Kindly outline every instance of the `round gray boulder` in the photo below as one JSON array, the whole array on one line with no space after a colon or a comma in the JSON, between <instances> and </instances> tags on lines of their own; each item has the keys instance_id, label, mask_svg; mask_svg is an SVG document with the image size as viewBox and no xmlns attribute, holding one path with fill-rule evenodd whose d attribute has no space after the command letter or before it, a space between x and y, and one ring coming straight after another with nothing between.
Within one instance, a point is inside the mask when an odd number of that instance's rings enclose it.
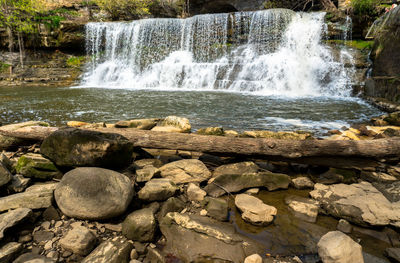
<instances>
[{"instance_id":1,"label":"round gray boulder","mask_svg":"<svg viewBox=\"0 0 400 263\"><path fill-rule=\"evenodd\" d=\"M133 195L133 186L131 181L124 175L117 172L101 168L84 167L77 168L65 174L54 192L56 203L64 214L74 218L95 220L111 218L120 215L124 213L132 199Z\"/></svg>"}]
</instances>

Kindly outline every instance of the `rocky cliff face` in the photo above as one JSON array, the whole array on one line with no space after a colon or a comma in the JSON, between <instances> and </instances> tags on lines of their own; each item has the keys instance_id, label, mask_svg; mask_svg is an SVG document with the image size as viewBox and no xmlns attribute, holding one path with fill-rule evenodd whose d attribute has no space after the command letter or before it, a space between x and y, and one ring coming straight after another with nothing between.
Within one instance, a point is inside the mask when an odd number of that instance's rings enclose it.
<instances>
[{"instance_id":1,"label":"rocky cliff face","mask_svg":"<svg viewBox=\"0 0 400 263\"><path fill-rule=\"evenodd\" d=\"M400 7L397 7L380 19L382 20L377 22L378 31L375 36L375 41L373 49L371 53L371 59L373 60L372 77L367 81L366 94L367 96L378 97L400 104Z\"/></svg>"},{"instance_id":2,"label":"rocky cliff face","mask_svg":"<svg viewBox=\"0 0 400 263\"><path fill-rule=\"evenodd\" d=\"M190 2L189 8L190 14L195 14L216 13L228 12L243 11L251 11L263 9L265 0L195 0Z\"/></svg>"}]
</instances>

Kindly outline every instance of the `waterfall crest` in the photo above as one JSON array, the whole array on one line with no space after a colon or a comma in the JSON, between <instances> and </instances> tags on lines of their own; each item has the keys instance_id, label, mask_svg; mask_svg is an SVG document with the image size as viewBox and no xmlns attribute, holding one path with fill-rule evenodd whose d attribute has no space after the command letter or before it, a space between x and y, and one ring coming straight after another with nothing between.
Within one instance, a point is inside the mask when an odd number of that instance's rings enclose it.
<instances>
[{"instance_id":1,"label":"waterfall crest","mask_svg":"<svg viewBox=\"0 0 400 263\"><path fill-rule=\"evenodd\" d=\"M264 11L200 15L185 19L148 19L129 22L107 23L89 23L86 27L86 40L87 52L92 57L82 81L82 86L91 87L135 89L186 90L214 90L251 93L259 95L296 96L350 96L351 72L344 67L342 62L335 59L329 47L322 42L327 30L324 20L325 13L297 13L284 9L270 9Z\"/></svg>"}]
</instances>

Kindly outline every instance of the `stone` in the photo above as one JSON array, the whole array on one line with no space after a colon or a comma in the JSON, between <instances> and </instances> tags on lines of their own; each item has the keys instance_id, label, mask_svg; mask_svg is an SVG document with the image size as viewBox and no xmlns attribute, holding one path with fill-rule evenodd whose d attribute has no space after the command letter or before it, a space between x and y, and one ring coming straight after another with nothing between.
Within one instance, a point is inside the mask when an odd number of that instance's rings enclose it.
<instances>
[{"instance_id":1,"label":"stone","mask_svg":"<svg viewBox=\"0 0 400 263\"><path fill-rule=\"evenodd\" d=\"M76 128L84 126L89 125L89 123L80 121L68 121L67 124L68 127L72 127Z\"/></svg>"},{"instance_id":2,"label":"stone","mask_svg":"<svg viewBox=\"0 0 400 263\"><path fill-rule=\"evenodd\" d=\"M400 181L395 181L397 182L386 183L388 182L382 183L384 182L377 182L373 183L373 186L378 190L391 202L396 202L400 201Z\"/></svg>"},{"instance_id":3,"label":"stone","mask_svg":"<svg viewBox=\"0 0 400 263\"><path fill-rule=\"evenodd\" d=\"M118 216L125 212L133 197L133 186L129 178L124 175L114 171L100 168L83 167L85 168L77 168L65 174L54 192L56 202L61 211L66 215L74 218L95 220L102 219L106 219Z\"/></svg>"},{"instance_id":4,"label":"stone","mask_svg":"<svg viewBox=\"0 0 400 263\"><path fill-rule=\"evenodd\" d=\"M224 174L217 177L203 189L211 196L214 197L219 197L227 193L226 191L233 193L238 192L244 189L252 188L257 187L266 187L270 191L281 189L287 189L290 182L290 179L288 175L269 172L261 172L257 173L248 173L237 175Z\"/></svg>"},{"instance_id":5,"label":"stone","mask_svg":"<svg viewBox=\"0 0 400 263\"><path fill-rule=\"evenodd\" d=\"M161 167L160 166L161 177L169 179L176 184L192 183L197 182L199 183L209 179L211 176L211 172L207 168L201 161L194 159L188 159L184 160L181 160L169 163Z\"/></svg>"},{"instance_id":6,"label":"stone","mask_svg":"<svg viewBox=\"0 0 400 263\"><path fill-rule=\"evenodd\" d=\"M350 234L352 232L352 228L351 224L347 221L343 219L340 219L337 225L337 230L338 230L346 234Z\"/></svg>"},{"instance_id":7,"label":"stone","mask_svg":"<svg viewBox=\"0 0 400 263\"><path fill-rule=\"evenodd\" d=\"M298 189L312 189L314 187L314 183L312 180L307 177L299 177L292 179L292 183L295 188Z\"/></svg>"},{"instance_id":8,"label":"stone","mask_svg":"<svg viewBox=\"0 0 400 263\"><path fill-rule=\"evenodd\" d=\"M262 254L264 250L263 246L248 238L236 232L234 226L229 223L220 222L204 216L182 214L176 212L172 213L168 213L160 223L160 228L163 235L166 239L166 245L162 251L166 254L173 254L183 262L202 262L206 259L210 262L225 262L242 263L246 257L256 253Z\"/></svg>"},{"instance_id":9,"label":"stone","mask_svg":"<svg viewBox=\"0 0 400 263\"><path fill-rule=\"evenodd\" d=\"M198 186L190 182L187 188L187 195L189 200L191 201L195 201L199 202L204 200L204 197L208 194Z\"/></svg>"},{"instance_id":10,"label":"stone","mask_svg":"<svg viewBox=\"0 0 400 263\"><path fill-rule=\"evenodd\" d=\"M47 191L53 192L56 188L58 184L58 182L48 182L44 183L38 183L33 185L29 187L24 191L28 192L49 192Z\"/></svg>"},{"instance_id":11,"label":"stone","mask_svg":"<svg viewBox=\"0 0 400 263\"><path fill-rule=\"evenodd\" d=\"M55 263L56 261L56 260L40 255L33 253L25 253L18 257L13 263Z\"/></svg>"},{"instance_id":12,"label":"stone","mask_svg":"<svg viewBox=\"0 0 400 263\"><path fill-rule=\"evenodd\" d=\"M223 165L218 167L213 171L212 175L213 177L217 177L221 175L239 175L247 173L257 173L259 169L259 167L253 162L239 162L241 163L236 163Z\"/></svg>"},{"instance_id":13,"label":"stone","mask_svg":"<svg viewBox=\"0 0 400 263\"><path fill-rule=\"evenodd\" d=\"M224 199L220 198L216 198L208 197L205 199L206 203L205 210L207 211L207 215L217 220L222 221L227 221L228 219L228 202Z\"/></svg>"},{"instance_id":14,"label":"stone","mask_svg":"<svg viewBox=\"0 0 400 263\"><path fill-rule=\"evenodd\" d=\"M223 136L224 136L224 129L221 127L208 127L206 128L202 128L196 131L196 134L203 135Z\"/></svg>"},{"instance_id":15,"label":"stone","mask_svg":"<svg viewBox=\"0 0 400 263\"><path fill-rule=\"evenodd\" d=\"M252 188L247 190L246 189L245 193L250 195L254 195L258 194L260 190L258 189L260 188Z\"/></svg>"},{"instance_id":16,"label":"stone","mask_svg":"<svg viewBox=\"0 0 400 263\"><path fill-rule=\"evenodd\" d=\"M280 131L282 132L262 131L246 131L240 136L244 137L255 138L267 138L276 139L297 140L303 140L308 139L312 137L310 133L302 133L290 132L286 132Z\"/></svg>"},{"instance_id":17,"label":"stone","mask_svg":"<svg viewBox=\"0 0 400 263\"><path fill-rule=\"evenodd\" d=\"M185 204L183 201L176 197L172 197L170 198L162 204L158 217L158 220L161 221L163 217L167 214L171 212L181 212L184 208L185 210Z\"/></svg>"},{"instance_id":18,"label":"stone","mask_svg":"<svg viewBox=\"0 0 400 263\"><path fill-rule=\"evenodd\" d=\"M395 177L386 173L380 172L372 172L364 171L362 172L361 173L361 179L373 183L373 182L388 183L392 183L398 181L398 178Z\"/></svg>"},{"instance_id":19,"label":"stone","mask_svg":"<svg viewBox=\"0 0 400 263\"><path fill-rule=\"evenodd\" d=\"M331 231L326 234L322 237L318 243L318 253L321 259L325 263L353 263L355 262L359 263L363 263L364 261L362 253L362 247L345 234L339 231Z\"/></svg>"},{"instance_id":20,"label":"stone","mask_svg":"<svg viewBox=\"0 0 400 263\"><path fill-rule=\"evenodd\" d=\"M119 237L109 241L104 241L97 247L85 258L80 262L85 263L129 263L130 253L133 248L132 243L128 242L128 240L124 238Z\"/></svg>"},{"instance_id":21,"label":"stone","mask_svg":"<svg viewBox=\"0 0 400 263\"><path fill-rule=\"evenodd\" d=\"M157 159L142 159L134 162L134 167L137 169L142 169L147 166L149 166L149 165L154 167L159 168L163 165L163 162L161 160Z\"/></svg>"},{"instance_id":22,"label":"stone","mask_svg":"<svg viewBox=\"0 0 400 263\"><path fill-rule=\"evenodd\" d=\"M400 248L386 248L385 250L385 254L387 257L395 262L400 262Z\"/></svg>"},{"instance_id":23,"label":"stone","mask_svg":"<svg viewBox=\"0 0 400 263\"><path fill-rule=\"evenodd\" d=\"M252 224L257 225L267 225L274 220L274 216L277 214L277 210L275 207L264 204L261 200L253 196L245 194L240 194L235 197L235 204L238 209L242 212L242 219Z\"/></svg>"},{"instance_id":24,"label":"stone","mask_svg":"<svg viewBox=\"0 0 400 263\"><path fill-rule=\"evenodd\" d=\"M33 236L33 240L40 245L42 245L43 246L46 242L50 240L54 237L54 233L50 231L40 230L35 232L34 232Z\"/></svg>"},{"instance_id":25,"label":"stone","mask_svg":"<svg viewBox=\"0 0 400 263\"><path fill-rule=\"evenodd\" d=\"M60 255L58 251L51 251L47 253L46 256L48 258L50 258L56 261L57 262Z\"/></svg>"},{"instance_id":26,"label":"stone","mask_svg":"<svg viewBox=\"0 0 400 263\"><path fill-rule=\"evenodd\" d=\"M116 128L134 128L144 130L150 130L157 125L157 123L162 119L153 118L151 119L138 119L123 121L118 121L115 125Z\"/></svg>"},{"instance_id":27,"label":"stone","mask_svg":"<svg viewBox=\"0 0 400 263\"><path fill-rule=\"evenodd\" d=\"M131 260L135 260L138 259L139 255L136 249L132 249L132 251L130 253L130 258Z\"/></svg>"},{"instance_id":28,"label":"stone","mask_svg":"<svg viewBox=\"0 0 400 263\"><path fill-rule=\"evenodd\" d=\"M380 192L371 184L367 182L362 182L360 183L348 185L344 184L328 185L316 184L313 191L310 192L311 197L319 202L326 213L338 218L342 218L354 223L366 226L374 225L375 226L382 226L391 225L396 227L400 227L400 203L392 203Z\"/></svg>"},{"instance_id":29,"label":"stone","mask_svg":"<svg viewBox=\"0 0 400 263\"><path fill-rule=\"evenodd\" d=\"M13 161L12 161L8 158L6 154L2 153L0 153L0 164L1 164L7 169L10 171L12 171L13 165Z\"/></svg>"},{"instance_id":30,"label":"stone","mask_svg":"<svg viewBox=\"0 0 400 263\"><path fill-rule=\"evenodd\" d=\"M133 144L127 139L121 135L109 133L103 133L95 131L77 129L73 128L67 128L53 132L50 136L46 137L41 146L40 150L42 154L46 156L58 166L65 167L83 167L88 166L93 167L116 168L122 168L130 165L133 151Z\"/></svg>"},{"instance_id":31,"label":"stone","mask_svg":"<svg viewBox=\"0 0 400 263\"><path fill-rule=\"evenodd\" d=\"M155 166L148 165L141 169L136 170L136 182L145 182L149 181L154 177L156 177L160 175L160 170L154 167Z\"/></svg>"},{"instance_id":32,"label":"stone","mask_svg":"<svg viewBox=\"0 0 400 263\"><path fill-rule=\"evenodd\" d=\"M44 220L50 220L48 221L54 220L60 220L60 215L56 208L55 208L52 206L51 206L47 208L46 209L43 213L42 216ZM61 221L57 221L59 222Z\"/></svg>"},{"instance_id":33,"label":"stone","mask_svg":"<svg viewBox=\"0 0 400 263\"><path fill-rule=\"evenodd\" d=\"M143 200L151 202L152 201L163 201L174 195L178 189L178 188L171 180L167 179L159 178L161 179L153 179L146 183L144 187L138 192L138 197Z\"/></svg>"},{"instance_id":34,"label":"stone","mask_svg":"<svg viewBox=\"0 0 400 263\"><path fill-rule=\"evenodd\" d=\"M154 131L171 132L188 133L191 131L191 127L190 123L188 119L175 116L168 116L163 120L157 123L157 126L156 126L150 130Z\"/></svg>"},{"instance_id":35,"label":"stone","mask_svg":"<svg viewBox=\"0 0 400 263\"><path fill-rule=\"evenodd\" d=\"M263 263L263 261L262 257L258 254L255 254L251 255L247 257L246 258L244 262L245 263Z\"/></svg>"},{"instance_id":36,"label":"stone","mask_svg":"<svg viewBox=\"0 0 400 263\"><path fill-rule=\"evenodd\" d=\"M228 130L224 131L224 136L231 137L239 137L239 133L237 131L231 130Z\"/></svg>"},{"instance_id":37,"label":"stone","mask_svg":"<svg viewBox=\"0 0 400 263\"><path fill-rule=\"evenodd\" d=\"M0 150L5 150L10 148L13 147L26 144L26 143L23 139L12 137L1 135L0 136ZM37 121L28 121L28 122L6 125L0 127L1 130L6 131L15 131L19 129L21 129L25 127L38 126L49 126L49 124L45 122Z\"/></svg>"},{"instance_id":38,"label":"stone","mask_svg":"<svg viewBox=\"0 0 400 263\"><path fill-rule=\"evenodd\" d=\"M0 248L0 262L4 263L11 262L15 259L17 255L22 249L22 244L15 242L11 242L6 244Z\"/></svg>"},{"instance_id":39,"label":"stone","mask_svg":"<svg viewBox=\"0 0 400 263\"><path fill-rule=\"evenodd\" d=\"M22 175L16 174L11 177L11 181L10 182L7 186L7 188L10 192L14 193L18 193L22 192L27 188L31 181L31 180L32 179L23 177Z\"/></svg>"},{"instance_id":40,"label":"stone","mask_svg":"<svg viewBox=\"0 0 400 263\"><path fill-rule=\"evenodd\" d=\"M42 192L38 191L31 191L25 192L15 194L0 198L0 212L6 211L11 209L24 208L37 209L46 208L52 205L53 195L53 191L46 191Z\"/></svg>"},{"instance_id":41,"label":"stone","mask_svg":"<svg viewBox=\"0 0 400 263\"><path fill-rule=\"evenodd\" d=\"M312 223L316 222L316 220L318 215L319 207L319 203L314 200L295 196L290 196L285 199L286 204L288 205L289 209L294 215L296 217L302 220Z\"/></svg>"},{"instance_id":42,"label":"stone","mask_svg":"<svg viewBox=\"0 0 400 263\"><path fill-rule=\"evenodd\" d=\"M61 247L74 253L79 255L84 256L88 255L94 248L96 244L96 237L88 228L81 226L78 227L75 227L69 231L64 237L60 239L59 244Z\"/></svg>"},{"instance_id":43,"label":"stone","mask_svg":"<svg viewBox=\"0 0 400 263\"><path fill-rule=\"evenodd\" d=\"M7 184L11 181L12 177L12 175L10 171L1 163L0 164L0 187Z\"/></svg>"},{"instance_id":44,"label":"stone","mask_svg":"<svg viewBox=\"0 0 400 263\"><path fill-rule=\"evenodd\" d=\"M19 158L16 167L16 172L26 177L31 178L45 180L50 180L54 178L61 178L62 174L51 161L45 158L39 154L29 153L24 155Z\"/></svg>"},{"instance_id":45,"label":"stone","mask_svg":"<svg viewBox=\"0 0 400 263\"><path fill-rule=\"evenodd\" d=\"M152 242L155 236L156 226L156 220L154 216L153 211L149 208L145 208L133 212L126 217L122 224L122 234L129 239L134 241L145 242Z\"/></svg>"},{"instance_id":46,"label":"stone","mask_svg":"<svg viewBox=\"0 0 400 263\"><path fill-rule=\"evenodd\" d=\"M146 260L147 262L162 263L167 263L167 261L163 255L162 255L161 251L155 248L149 247L148 247L147 251Z\"/></svg>"}]
</instances>

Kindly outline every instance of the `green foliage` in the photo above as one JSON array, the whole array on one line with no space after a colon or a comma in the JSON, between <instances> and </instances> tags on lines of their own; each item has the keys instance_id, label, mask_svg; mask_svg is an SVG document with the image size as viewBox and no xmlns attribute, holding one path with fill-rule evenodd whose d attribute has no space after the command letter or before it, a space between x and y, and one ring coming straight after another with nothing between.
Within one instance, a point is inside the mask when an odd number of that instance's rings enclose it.
<instances>
[{"instance_id":1,"label":"green foliage","mask_svg":"<svg viewBox=\"0 0 400 263\"><path fill-rule=\"evenodd\" d=\"M380 0L351 0L351 4L353 12L355 15L366 16L375 16L377 13L377 6L381 5L380 4Z\"/></svg>"},{"instance_id":2,"label":"green foliage","mask_svg":"<svg viewBox=\"0 0 400 263\"><path fill-rule=\"evenodd\" d=\"M153 0L93 0L101 9L105 11L110 15L113 20L120 19L121 17L128 18L137 18L141 16L149 14L149 7Z\"/></svg>"},{"instance_id":3,"label":"green foliage","mask_svg":"<svg viewBox=\"0 0 400 263\"><path fill-rule=\"evenodd\" d=\"M80 68L86 60L86 57L84 56L76 56L78 57L73 56L71 57L69 57L66 61L67 66L73 68Z\"/></svg>"},{"instance_id":4,"label":"green foliage","mask_svg":"<svg viewBox=\"0 0 400 263\"><path fill-rule=\"evenodd\" d=\"M37 9L34 2L31 0L0 0L0 26L11 28L14 31L25 33L33 33L35 30L35 26L34 15Z\"/></svg>"},{"instance_id":5,"label":"green foliage","mask_svg":"<svg viewBox=\"0 0 400 263\"><path fill-rule=\"evenodd\" d=\"M363 50L371 50L373 46L374 42L374 41L355 40L346 41L342 40L328 40L327 43L339 45L345 45L356 49Z\"/></svg>"},{"instance_id":6,"label":"green foliage","mask_svg":"<svg viewBox=\"0 0 400 263\"><path fill-rule=\"evenodd\" d=\"M11 65L0 61L0 73L7 71Z\"/></svg>"}]
</instances>

